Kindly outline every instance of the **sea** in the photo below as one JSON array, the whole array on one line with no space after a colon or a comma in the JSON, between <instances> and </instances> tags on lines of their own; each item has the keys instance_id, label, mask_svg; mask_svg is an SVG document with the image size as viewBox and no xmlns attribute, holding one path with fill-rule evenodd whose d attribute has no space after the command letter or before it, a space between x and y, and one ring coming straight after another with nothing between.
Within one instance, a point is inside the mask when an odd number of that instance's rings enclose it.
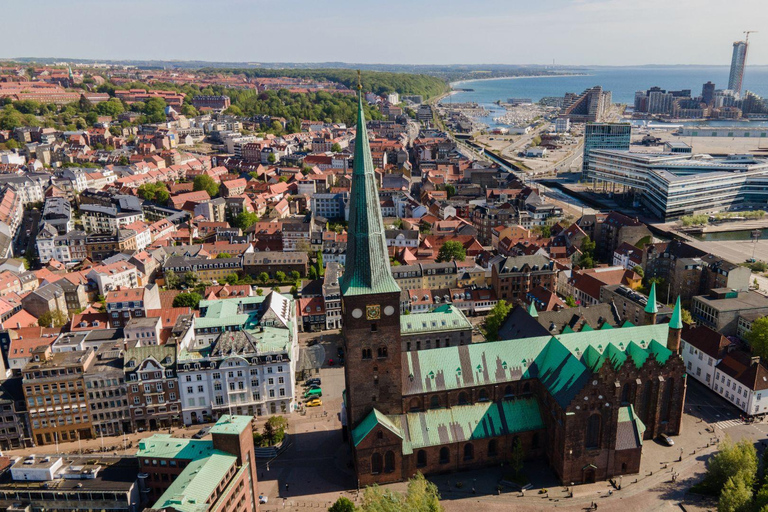
<instances>
[{"instance_id":1,"label":"sea","mask_svg":"<svg viewBox=\"0 0 768 512\"><path fill-rule=\"evenodd\" d=\"M504 114L505 110L494 103L512 98L529 98L535 102L544 97L562 97L567 92L579 93L598 84L606 91L611 91L613 102L633 105L635 91L651 89L654 85L666 90L691 89L693 97L701 94L702 85L708 81L714 82L717 89L727 88L729 66L640 66L636 67L608 67L576 68L563 71L574 75L505 78L461 81L450 84L455 89L473 89L469 91L457 91L443 99L441 103L460 102L475 102L489 110L489 115L477 119L490 126L496 126L493 118ZM749 90L762 97L768 98L768 66L748 66L745 71L743 91ZM706 124L736 125L742 123L731 121L711 121ZM751 125L768 125L768 122L752 122ZM693 124L705 124L699 120Z\"/></svg>"}]
</instances>

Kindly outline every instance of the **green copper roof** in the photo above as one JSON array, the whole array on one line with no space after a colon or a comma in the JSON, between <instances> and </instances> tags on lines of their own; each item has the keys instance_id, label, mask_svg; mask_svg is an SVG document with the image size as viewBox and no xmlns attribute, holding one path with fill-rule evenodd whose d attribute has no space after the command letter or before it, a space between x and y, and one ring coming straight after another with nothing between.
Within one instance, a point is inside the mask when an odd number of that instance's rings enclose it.
<instances>
[{"instance_id":1,"label":"green copper roof","mask_svg":"<svg viewBox=\"0 0 768 512\"><path fill-rule=\"evenodd\" d=\"M537 377L562 405L588 381L585 377L599 370L606 361L613 366L626 363L626 358L631 358L631 364L639 367L651 356L660 364L664 364L674 355L656 340L666 340L669 329L667 323L643 326L632 326L619 329L586 331L560 334L554 338L548 335L523 339L491 342L407 352L403 354L403 394L407 396L431 392L447 391L484 385L498 385Z\"/></svg>"},{"instance_id":2,"label":"green copper roof","mask_svg":"<svg viewBox=\"0 0 768 512\"><path fill-rule=\"evenodd\" d=\"M383 223L380 207L375 174L368 137L362 101L362 93L358 92L358 115L350 200L349 224L345 271L340 281L341 292L345 296L401 292L391 273Z\"/></svg>"},{"instance_id":3,"label":"green copper roof","mask_svg":"<svg viewBox=\"0 0 768 512\"><path fill-rule=\"evenodd\" d=\"M615 369L619 368L623 365L627 358L627 354L622 350L616 347L613 343L609 343L604 352L603 353L604 357L609 360Z\"/></svg>"},{"instance_id":4,"label":"green copper roof","mask_svg":"<svg viewBox=\"0 0 768 512\"><path fill-rule=\"evenodd\" d=\"M379 425L389 430L401 438L403 437L401 430L385 415L376 409L373 409L359 425L352 430L352 439L356 447L377 425Z\"/></svg>"},{"instance_id":5,"label":"green copper roof","mask_svg":"<svg viewBox=\"0 0 768 512\"><path fill-rule=\"evenodd\" d=\"M590 374L587 369L557 338L552 337L545 347L537 356L524 377L537 377L544 385L555 399L563 408L567 406L586 382Z\"/></svg>"},{"instance_id":6,"label":"green copper roof","mask_svg":"<svg viewBox=\"0 0 768 512\"><path fill-rule=\"evenodd\" d=\"M529 306L528 312L531 317L537 318L538 314L534 301L531 301L531 302Z\"/></svg>"},{"instance_id":7,"label":"green copper roof","mask_svg":"<svg viewBox=\"0 0 768 512\"><path fill-rule=\"evenodd\" d=\"M162 510L170 509L182 512L203 512L208 511L210 506L207 502L218 486L222 478L237 462L237 458L233 455L222 452L216 452L206 458L195 460L189 463L153 506L153 509Z\"/></svg>"},{"instance_id":8,"label":"green copper roof","mask_svg":"<svg viewBox=\"0 0 768 512\"><path fill-rule=\"evenodd\" d=\"M236 415L223 415L209 431L213 434L235 434L239 435L243 430L252 429L252 416Z\"/></svg>"},{"instance_id":9,"label":"green copper roof","mask_svg":"<svg viewBox=\"0 0 768 512\"><path fill-rule=\"evenodd\" d=\"M449 304L444 304L437 308L431 312L400 316L401 332L402 335L408 335L427 332L435 332L461 330L462 329L471 330L472 326L470 322L462 312L457 308Z\"/></svg>"},{"instance_id":10,"label":"green copper roof","mask_svg":"<svg viewBox=\"0 0 768 512\"><path fill-rule=\"evenodd\" d=\"M192 460L203 457L210 456L214 451L212 441L208 440L196 440L179 438L173 437L168 434L154 434L153 436L140 440L137 457L172 458Z\"/></svg>"},{"instance_id":11,"label":"green copper roof","mask_svg":"<svg viewBox=\"0 0 768 512\"><path fill-rule=\"evenodd\" d=\"M647 306L646 304L645 311L647 313L654 314L658 312L658 309L656 301L656 287L655 282L653 282L648 297Z\"/></svg>"},{"instance_id":12,"label":"green copper roof","mask_svg":"<svg viewBox=\"0 0 768 512\"><path fill-rule=\"evenodd\" d=\"M669 325L669 329L682 329L683 327L682 321L681 306L680 297L678 296Z\"/></svg>"},{"instance_id":13,"label":"green copper roof","mask_svg":"<svg viewBox=\"0 0 768 512\"><path fill-rule=\"evenodd\" d=\"M582 355L582 360L585 365L591 372L596 373L601 367L605 360L605 356L599 352L593 346L589 345Z\"/></svg>"},{"instance_id":14,"label":"green copper roof","mask_svg":"<svg viewBox=\"0 0 768 512\"><path fill-rule=\"evenodd\" d=\"M427 447L488 438L535 430L544 428L537 400L533 398L520 398L512 400L505 400L501 402L485 402L474 404L405 414L402 420L407 437L403 443L403 453L411 453L415 450Z\"/></svg>"}]
</instances>

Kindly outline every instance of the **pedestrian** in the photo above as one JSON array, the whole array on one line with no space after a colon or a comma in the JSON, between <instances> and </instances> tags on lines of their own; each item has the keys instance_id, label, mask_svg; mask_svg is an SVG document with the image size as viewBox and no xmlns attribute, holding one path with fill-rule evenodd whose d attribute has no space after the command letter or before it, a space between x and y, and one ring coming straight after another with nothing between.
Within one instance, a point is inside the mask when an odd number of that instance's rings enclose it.
<instances>
[{"instance_id":1,"label":"pedestrian","mask_svg":"<svg viewBox=\"0 0 768 512\"><path fill-rule=\"evenodd\" d=\"M285 488L286 492L288 492L289 486L290 485L286 482L285 484Z\"/></svg>"}]
</instances>

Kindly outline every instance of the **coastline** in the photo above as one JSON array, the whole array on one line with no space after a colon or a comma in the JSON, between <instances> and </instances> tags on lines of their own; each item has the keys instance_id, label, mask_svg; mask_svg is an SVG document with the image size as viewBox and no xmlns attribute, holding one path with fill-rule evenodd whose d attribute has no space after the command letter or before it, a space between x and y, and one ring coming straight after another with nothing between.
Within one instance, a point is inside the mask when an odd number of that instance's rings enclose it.
<instances>
[{"instance_id":1,"label":"coastline","mask_svg":"<svg viewBox=\"0 0 768 512\"><path fill-rule=\"evenodd\" d=\"M580 76L593 76L592 74L582 73L575 73L571 74L542 75L507 76L503 77L482 78L472 79L466 79L449 83L450 88L456 85L463 84L470 82L487 81L498 80L519 79L542 78L556 78ZM461 92L460 90L455 92Z\"/></svg>"}]
</instances>

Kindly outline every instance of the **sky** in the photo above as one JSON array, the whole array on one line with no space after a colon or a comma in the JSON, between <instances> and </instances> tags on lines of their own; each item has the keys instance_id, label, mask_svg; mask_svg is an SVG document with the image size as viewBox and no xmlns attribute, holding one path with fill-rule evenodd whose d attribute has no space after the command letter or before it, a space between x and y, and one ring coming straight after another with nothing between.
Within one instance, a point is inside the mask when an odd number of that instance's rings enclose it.
<instances>
[{"instance_id":1,"label":"sky","mask_svg":"<svg viewBox=\"0 0 768 512\"><path fill-rule=\"evenodd\" d=\"M768 66L768 9L762 0L387 0L109 0L3 0L0 58L48 57L125 60L195 60L229 62L329 62L407 64L551 64L553 60L560 65L729 64L733 41L742 39L744 30L764 30L752 35L748 64Z\"/></svg>"}]
</instances>

